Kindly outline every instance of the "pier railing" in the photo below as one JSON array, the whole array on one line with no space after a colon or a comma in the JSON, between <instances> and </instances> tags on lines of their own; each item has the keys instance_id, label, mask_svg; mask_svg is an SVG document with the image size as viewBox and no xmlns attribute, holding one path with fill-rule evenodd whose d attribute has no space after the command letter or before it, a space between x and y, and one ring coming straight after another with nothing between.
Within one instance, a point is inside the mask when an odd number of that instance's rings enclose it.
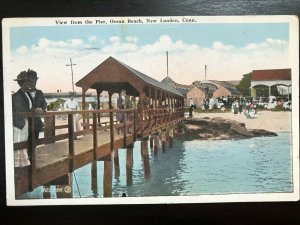
<instances>
[{"instance_id":1,"label":"pier railing","mask_svg":"<svg viewBox=\"0 0 300 225\"><path fill-rule=\"evenodd\" d=\"M117 148L131 144L138 138L142 138L155 133L164 128L175 124L183 119L184 109L164 109L145 109L141 110L135 109L127 109L121 110L117 109L105 110L56 111L50 111L42 113L26 112L28 113L17 113L28 119L29 126L28 131L29 136L28 140L14 144L14 150L27 149L31 164L28 168L28 185L26 189L31 190L39 185L43 185L46 181L48 182L66 172L71 172L92 161L103 157L102 151L113 150ZM47 154L41 156L42 149L48 146L54 146L49 154L54 154L55 147L63 142L66 143L62 156L54 155L54 160ZM44 120L44 127L41 134L45 134L36 140L34 133L35 127L35 120L38 116ZM82 138L92 137L87 142L78 147L78 142L75 143L75 139L80 136ZM79 122L80 130L74 130L74 125L75 117L79 117ZM116 120L116 113L124 113L124 120L121 122ZM25 189L17 188L16 193L22 193ZM42 164L40 162L42 157L49 157ZM105 143L103 143L104 138L98 138L106 135ZM74 148L85 148L83 151ZM58 170L58 162L62 163ZM102 114L110 116L103 117ZM39 153L37 157L37 150Z\"/></svg>"}]
</instances>

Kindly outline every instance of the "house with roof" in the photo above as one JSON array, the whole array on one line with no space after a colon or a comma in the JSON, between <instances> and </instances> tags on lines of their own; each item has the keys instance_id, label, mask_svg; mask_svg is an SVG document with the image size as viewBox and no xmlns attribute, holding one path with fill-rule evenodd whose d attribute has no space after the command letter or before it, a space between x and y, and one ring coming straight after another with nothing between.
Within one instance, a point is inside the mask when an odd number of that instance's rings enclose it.
<instances>
[{"instance_id":1,"label":"house with roof","mask_svg":"<svg viewBox=\"0 0 300 225\"><path fill-rule=\"evenodd\" d=\"M250 87L251 91L251 95L252 97L256 97L257 96L256 91L257 88L263 86L268 88L269 90L269 96L271 96L271 88L272 86L276 86L278 90L279 93L283 95L289 95L291 92L292 81L291 80L291 70L292 69L289 68L285 69L279 69L257 70L253 70L250 77L251 77L251 83Z\"/></svg>"},{"instance_id":2,"label":"house with roof","mask_svg":"<svg viewBox=\"0 0 300 225\"><path fill-rule=\"evenodd\" d=\"M226 96L237 97L241 97L242 95L242 93L234 86L225 85L221 85L218 89L213 92L213 97L217 98L219 97Z\"/></svg>"},{"instance_id":3,"label":"house with roof","mask_svg":"<svg viewBox=\"0 0 300 225\"><path fill-rule=\"evenodd\" d=\"M202 105L205 98L228 96L230 96L235 97L243 95L237 90L236 85L240 82L236 81L227 81L209 80L195 81L190 85L185 85L177 83L168 76L167 75L161 82L167 85L169 85L173 87L184 96L185 96L185 106L189 106L192 98L194 103L198 108Z\"/></svg>"}]
</instances>

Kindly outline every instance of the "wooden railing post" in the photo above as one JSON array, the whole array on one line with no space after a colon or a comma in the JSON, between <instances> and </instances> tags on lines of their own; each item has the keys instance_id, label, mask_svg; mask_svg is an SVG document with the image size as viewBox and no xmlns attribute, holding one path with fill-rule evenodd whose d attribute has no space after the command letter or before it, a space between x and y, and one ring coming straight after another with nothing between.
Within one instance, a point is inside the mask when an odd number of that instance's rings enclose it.
<instances>
[{"instance_id":1,"label":"wooden railing post","mask_svg":"<svg viewBox=\"0 0 300 225\"><path fill-rule=\"evenodd\" d=\"M94 160L97 160L97 114L95 113L91 114L93 115L93 152Z\"/></svg>"},{"instance_id":2,"label":"wooden railing post","mask_svg":"<svg viewBox=\"0 0 300 225\"><path fill-rule=\"evenodd\" d=\"M127 143L126 143L127 129L127 112L124 112L124 119L123 123L124 129L123 127L124 131L123 134L124 132L123 146L125 147Z\"/></svg>"},{"instance_id":3,"label":"wooden railing post","mask_svg":"<svg viewBox=\"0 0 300 225\"><path fill-rule=\"evenodd\" d=\"M137 135L137 120L136 122L137 119L136 110L134 110L134 119L133 117L134 123L134 141L136 141Z\"/></svg>"},{"instance_id":4,"label":"wooden railing post","mask_svg":"<svg viewBox=\"0 0 300 225\"><path fill-rule=\"evenodd\" d=\"M50 142L48 143L55 143L55 115L50 115L52 116L45 116L44 119L44 137L46 138L50 138Z\"/></svg>"},{"instance_id":5,"label":"wooden railing post","mask_svg":"<svg viewBox=\"0 0 300 225\"><path fill-rule=\"evenodd\" d=\"M69 141L69 172L73 172L73 168L74 152L74 128L73 123L74 117L73 119L73 114L68 114L68 125Z\"/></svg>"},{"instance_id":6,"label":"wooden railing post","mask_svg":"<svg viewBox=\"0 0 300 225\"><path fill-rule=\"evenodd\" d=\"M114 124L113 115L113 111L110 110L109 115L110 113L110 140L111 144L110 142L111 147L111 151L114 150Z\"/></svg>"},{"instance_id":7,"label":"wooden railing post","mask_svg":"<svg viewBox=\"0 0 300 225\"><path fill-rule=\"evenodd\" d=\"M28 168L28 188L29 192L33 191L33 179L36 167L35 154L36 139L35 136L35 129L34 116L32 113L32 115L28 117L28 135L29 133L28 140L28 156L30 160L30 165Z\"/></svg>"}]
</instances>

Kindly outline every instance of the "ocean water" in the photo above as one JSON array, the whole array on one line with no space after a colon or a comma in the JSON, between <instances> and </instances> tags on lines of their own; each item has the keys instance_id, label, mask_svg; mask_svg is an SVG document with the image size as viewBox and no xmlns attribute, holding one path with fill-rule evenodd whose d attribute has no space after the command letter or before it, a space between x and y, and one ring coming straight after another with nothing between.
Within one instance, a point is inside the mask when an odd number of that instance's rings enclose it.
<instances>
[{"instance_id":1,"label":"ocean water","mask_svg":"<svg viewBox=\"0 0 300 225\"><path fill-rule=\"evenodd\" d=\"M73 172L72 194L73 198L88 197L120 197L124 192L128 196L142 197L147 196L185 196L209 194L252 193L271 193L292 192L292 160L291 133L279 133L277 137L262 137L240 140L206 141L186 141L176 138L172 148L167 144L164 150L160 144L157 152L150 148L149 143L137 141L132 149L120 149L112 155L116 156L110 161L97 161L93 166L89 164ZM43 198L43 188L39 187L30 193L24 194L18 198ZM50 186L51 198L57 198L55 186Z\"/></svg>"}]
</instances>

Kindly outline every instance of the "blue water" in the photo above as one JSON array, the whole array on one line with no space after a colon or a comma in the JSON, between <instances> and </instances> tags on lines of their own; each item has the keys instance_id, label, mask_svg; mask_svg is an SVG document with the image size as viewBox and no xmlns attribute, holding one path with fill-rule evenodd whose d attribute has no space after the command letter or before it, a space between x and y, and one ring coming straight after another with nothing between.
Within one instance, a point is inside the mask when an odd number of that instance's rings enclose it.
<instances>
[{"instance_id":1,"label":"blue water","mask_svg":"<svg viewBox=\"0 0 300 225\"><path fill-rule=\"evenodd\" d=\"M109 189L113 197L121 196L123 192L130 196L183 196L207 194L250 193L267 193L292 192L292 164L291 133L279 133L277 137L262 137L242 140L206 141L185 141L180 139L174 139L174 144L172 148L167 145L163 152L161 144L156 155L149 145L145 145L149 148L141 151L141 142L137 141L132 150L122 149L118 150L118 165L113 158L111 162L106 162L106 175L111 182ZM97 161L97 189L92 190L91 165L87 165L77 170L73 174L73 198L84 197L104 197L104 161ZM131 181L127 182L126 163L127 151L132 151L133 161L131 173ZM32 192L24 194L19 198L42 198L43 194L43 188L39 187ZM56 191L55 186L51 186L51 198L56 198ZM148 157L141 157L148 149Z\"/></svg>"}]
</instances>

